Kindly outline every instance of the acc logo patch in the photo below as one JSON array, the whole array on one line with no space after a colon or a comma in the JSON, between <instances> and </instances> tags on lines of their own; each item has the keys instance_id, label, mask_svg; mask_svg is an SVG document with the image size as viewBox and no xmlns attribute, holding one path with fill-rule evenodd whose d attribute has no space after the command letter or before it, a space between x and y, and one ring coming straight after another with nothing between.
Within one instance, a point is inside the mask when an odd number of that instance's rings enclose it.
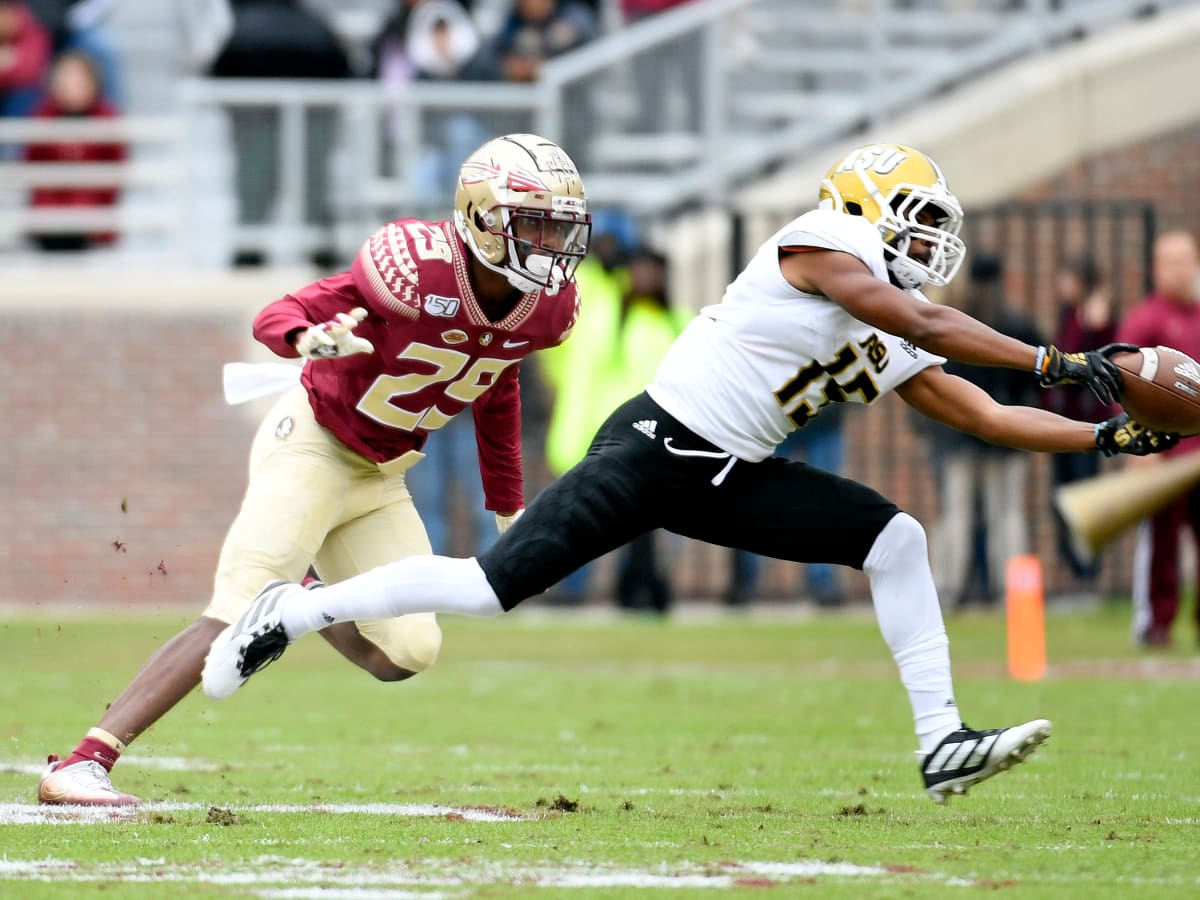
<instances>
[{"instance_id":1,"label":"acc logo patch","mask_svg":"<svg viewBox=\"0 0 1200 900\"><path fill-rule=\"evenodd\" d=\"M287 440L290 435L294 430L295 424L293 417L287 416L280 420L275 430L275 437L279 440Z\"/></svg>"},{"instance_id":2,"label":"acc logo patch","mask_svg":"<svg viewBox=\"0 0 1200 900\"><path fill-rule=\"evenodd\" d=\"M441 317L452 317L456 315L460 307L460 298L429 294L424 297L424 310L431 315Z\"/></svg>"},{"instance_id":3,"label":"acc logo patch","mask_svg":"<svg viewBox=\"0 0 1200 900\"><path fill-rule=\"evenodd\" d=\"M452 329L441 334L443 341L448 344L458 344L468 341L468 335L464 331L457 329Z\"/></svg>"}]
</instances>

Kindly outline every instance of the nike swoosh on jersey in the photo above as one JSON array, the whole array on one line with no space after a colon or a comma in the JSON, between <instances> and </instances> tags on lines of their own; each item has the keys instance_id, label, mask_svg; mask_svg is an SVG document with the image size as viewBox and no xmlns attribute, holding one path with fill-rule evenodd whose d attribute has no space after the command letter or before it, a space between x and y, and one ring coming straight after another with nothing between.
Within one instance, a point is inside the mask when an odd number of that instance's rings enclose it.
<instances>
[{"instance_id":1,"label":"nike swoosh on jersey","mask_svg":"<svg viewBox=\"0 0 1200 900\"><path fill-rule=\"evenodd\" d=\"M515 341L505 340L502 345L504 349L511 349L523 346L529 344L529 340Z\"/></svg>"}]
</instances>

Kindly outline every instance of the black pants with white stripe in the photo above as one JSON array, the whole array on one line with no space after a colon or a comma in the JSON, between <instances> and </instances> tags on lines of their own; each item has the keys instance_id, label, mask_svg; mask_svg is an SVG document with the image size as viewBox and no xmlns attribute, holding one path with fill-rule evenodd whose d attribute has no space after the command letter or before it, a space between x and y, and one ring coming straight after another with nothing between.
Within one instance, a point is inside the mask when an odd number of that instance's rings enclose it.
<instances>
[{"instance_id":1,"label":"black pants with white stripe","mask_svg":"<svg viewBox=\"0 0 1200 900\"><path fill-rule=\"evenodd\" d=\"M678 422L644 393L621 405L602 425L584 459L535 498L525 514L478 561L505 609L542 592L586 563L648 531L661 527L686 537L767 556L806 563L835 563L860 569L879 532L899 511L895 505L869 487L798 462L775 457L756 463L737 461Z\"/></svg>"}]
</instances>

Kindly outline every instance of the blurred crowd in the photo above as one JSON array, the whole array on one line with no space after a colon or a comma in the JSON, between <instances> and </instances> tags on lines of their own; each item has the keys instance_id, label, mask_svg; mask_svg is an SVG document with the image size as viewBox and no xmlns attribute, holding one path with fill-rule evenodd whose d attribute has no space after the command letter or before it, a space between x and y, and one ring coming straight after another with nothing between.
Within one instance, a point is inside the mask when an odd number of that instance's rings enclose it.
<instances>
[{"instance_id":1,"label":"blurred crowd","mask_svg":"<svg viewBox=\"0 0 1200 900\"><path fill-rule=\"evenodd\" d=\"M121 96L121 69L107 23L116 0L0 0L0 116L46 119L112 118L116 116ZM41 163L117 163L125 159L127 150L121 143L76 141L37 142L20 148L0 148L0 155ZM106 207L116 203L117 189L105 186L46 186L35 187L28 201L38 209ZM45 250L77 250L93 244L111 243L115 235L108 230L89 233L36 232L29 237Z\"/></svg>"},{"instance_id":2,"label":"blurred crowd","mask_svg":"<svg viewBox=\"0 0 1200 900\"><path fill-rule=\"evenodd\" d=\"M395 0L364 49L339 34L322 5L295 0L179 0L178 15L186 43L179 74L231 78L376 79L401 96L408 85L418 81L534 82L546 61L587 44L606 30L681 6L682 0ZM0 0L0 117L113 118L123 107L122 68L109 27L117 0ZM230 112L239 220L243 225L268 222L279 190L280 115L276 109L235 107ZM444 115L435 123L420 158L406 161L408 181L417 188L416 202L428 208L440 204L452 186L459 162L497 129L465 113ZM306 124L306 222L327 224L332 220L328 161L337 133L335 109L313 109ZM61 141L5 150L7 156L42 162L116 163L126 158L127 149L119 143ZM34 207L110 207L118 202L117 178L112 187L36 187L29 201ZM43 249L76 249L112 242L113 233L64 234L60 231L30 236ZM245 254L237 263L261 263L261 254ZM573 108L581 112L589 99L581 92Z\"/></svg>"}]
</instances>

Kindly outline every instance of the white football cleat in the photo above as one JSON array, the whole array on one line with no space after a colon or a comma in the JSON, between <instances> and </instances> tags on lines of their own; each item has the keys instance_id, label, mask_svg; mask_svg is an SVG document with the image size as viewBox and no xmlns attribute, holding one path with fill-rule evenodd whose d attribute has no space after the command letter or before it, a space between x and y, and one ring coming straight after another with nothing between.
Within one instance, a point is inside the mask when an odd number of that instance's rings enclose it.
<instances>
[{"instance_id":1,"label":"white football cleat","mask_svg":"<svg viewBox=\"0 0 1200 900\"><path fill-rule=\"evenodd\" d=\"M980 731L976 731L963 724L960 729L950 734L930 753L922 757L921 770L927 794L937 803L944 803L950 795L965 795L970 787L1022 762L1032 754L1051 735L1051 723L1043 718L1010 728Z\"/></svg>"},{"instance_id":2,"label":"white football cleat","mask_svg":"<svg viewBox=\"0 0 1200 900\"><path fill-rule=\"evenodd\" d=\"M268 584L258 595L238 621L226 627L214 640L207 655L202 675L203 691L209 698L219 700L229 697L253 674L280 657L288 646L289 640L281 622L280 604L292 593L302 593L305 589L299 584L282 581L275 581Z\"/></svg>"},{"instance_id":3,"label":"white football cleat","mask_svg":"<svg viewBox=\"0 0 1200 900\"><path fill-rule=\"evenodd\" d=\"M38 786L38 800L39 804L62 805L113 806L118 807L139 805L140 801L137 797L118 791L112 784L108 772L98 761L86 760L67 765L55 755L50 755Z\"/></svg>"}]
</instances>

